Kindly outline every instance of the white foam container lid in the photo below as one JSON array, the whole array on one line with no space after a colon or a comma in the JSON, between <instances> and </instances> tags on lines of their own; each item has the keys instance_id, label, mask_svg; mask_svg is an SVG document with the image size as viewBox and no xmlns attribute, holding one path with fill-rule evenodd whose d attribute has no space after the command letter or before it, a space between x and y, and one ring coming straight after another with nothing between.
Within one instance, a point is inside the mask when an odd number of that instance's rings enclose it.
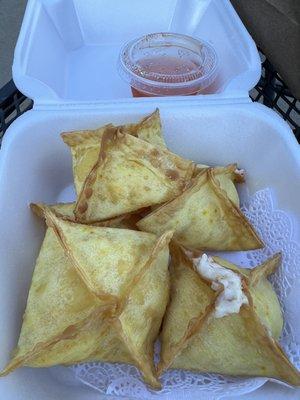
<instances>
[{"instance_id":1,"label":"white foam container lid","mask_svg":"<svg viewBox=\"0 0 300 400\"><path fill-rule=\"evenodd\" d=\"M109 122L118 123L132 122L153 111L155 107L160 107L165 137L170 150L204 164L222 164L236 162L248 172L247 185L251 193L266 187L272 187L278 201L278 207L293 215L295 239L300 240L300 157L298 144L287 124L271 110L250 100L248 92L257 82L261 74L260 60L255 45L228 0L97 0L29 0L15 52L13 75L17 87L34 101L34 107L14 122L5 135L0 153L0 316L1 368L7 361L11 350L17 341L35 260L43 237L43 228L27 207L29 203L41 201L49 203L73 200L71 155L59 136L63 130L92 129ZM162 98L132 98L130 88L117 75L116 64L119 51L124 42L147 32L172 31L202 38L214 45L220 60L220 71L216 82L208 91L216 94ZM60 381L51 369L37 369L23 368L0 380L0 399L10 400L95 399L107 398L83 386L65 385L65 379Z\"/></svg>"}]
</instances>

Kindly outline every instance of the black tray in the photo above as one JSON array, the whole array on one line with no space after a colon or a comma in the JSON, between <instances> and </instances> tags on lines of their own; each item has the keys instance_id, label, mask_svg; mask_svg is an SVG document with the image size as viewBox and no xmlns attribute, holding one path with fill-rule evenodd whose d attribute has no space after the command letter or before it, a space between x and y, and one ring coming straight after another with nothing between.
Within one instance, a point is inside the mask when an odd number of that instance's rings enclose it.
<instances>
[{"instance_id":1,"label":"black tray","mask_svg":"<svg viewBox=\"0 0 300 400\"><path fill-rule=\"evenodd\" d=\"M283 117L291 127L299 143L300 143L300 101L295 98L267 59L261 53L262 61L262 76L255 88L251 90L250 95L253 101L259 102L273 109ZM32 108L33 102L21 93L15 86L11 79L0 91L0 145L2 138L10 124L19 116L26 111Z\"/></svg>"}]
</instances>

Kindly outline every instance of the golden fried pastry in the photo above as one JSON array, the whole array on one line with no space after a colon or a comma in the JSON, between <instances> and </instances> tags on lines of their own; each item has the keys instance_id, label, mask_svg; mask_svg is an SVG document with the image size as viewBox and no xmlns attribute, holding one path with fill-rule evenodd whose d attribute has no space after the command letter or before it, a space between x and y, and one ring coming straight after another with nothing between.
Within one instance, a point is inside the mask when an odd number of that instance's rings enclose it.
<instances>
[{"instance_id":1,"label":"golden fried pastry","mask_svg":"<svg viewBox=\"0 0 300 400\"><path fill-rule=\"evenodd\" d=\"M172 253L171 284L171 300L167 310L162 331L162 343L161 358L158 368L160 374L167 368L184 369L221 374L270 377L281 380L293 385L300 385L300 374L289 361L276 341L282 329L282 318L279 303L274 291L266 278L278 265L280 260L280 255L276 255L262 265L251 271L239 268L232 264L215 257L211 258L204 255L193 262L179 247L174 246Z\"/></svg>"},{"instance_id":2,"label":"golden fried pastry","mask_svg":"<svg viewBox=\"0 0 300 400\"><path fill-rule=\"evenodd\" d=\"M138 228L144 231L151 232L158 234L168 229L175 230L174 239L187 248L193 250L247 250L259 248L264 245L249 222L232 200L235 196L235 189L233 184L230 179L232 166L229 166L227 171L224 175L217 171L211 168L203 170L194 180L193 184L179 196L158 208L137 223ZM227 189L229 193L227 196Z\"/></svg>"},{"instance_id":3,"label":"golden fried pastry","mask_svg":"<svg viewBox=\"0 0 300 400\"><path fill-rule=\"evenodd\" d=\"M88 174L98 159L99 155L101 141L103 134L108 127L113 127L112 123L94 130L89 130L68 132L62 133L62 139L71 149L73 164L74 185L78 195ZM157 109L153 113L143 119L139 123L125 125L118 127L123 132L140 138L152 144L165 147L165 143L162 134L159 110Z\"/></svg>"},{"instance_id":4,"label":"golden fried pastry","mask_svg":"<svg viewBox=\"0 0 300 400\"><path fill-rule=\"evenodd\" d=\"M148 267L143 276L131 287L124 303L124 308L114 317L91 319L84 329L78 331L76 336L64 339L40 353L38 357L31 361L30 366L41 367L62 364L72 364L79 362L97 361L115 363L127 363L135 365L140 369L146 382L153 388L159 388L160 384L157 379L153 361L153 348L154 342L157 338L169 296L168 247L171 234L167 233L159 240L152 253L153 262L149 263Z\"/></svg>"},{"instance_id":5,"label":"golden fried pastry","mask_svg":"<svg viewBox=\"0 0 300 400\"><path fill-rule=\"evenodd\" d=\"M84 362L93 361L127 363L135 365L142 371L145 381L154 388L159 388L160 385L156 377L156 373L153 362L153 346L158 334L169 296L168 250L167 246L170 235L165 235L156 248L153 261L142 277L130 290L123 310L117 315L113 317L90 319L87 325L77 332L76 336L64 339L43 351L31 361L30 366L42 367L60 364L73 364L77 362ZM156 257L161 258L158 263Z\"/></svg>"},{"instance_id":6,"label":"golden fried pastry","mask_svg":"<svg viewBox=\"0 0 300 400\"><path fill-rule=\"evenodd\" d=\"M127 134L122 134L115 128L109 128L102 137L101 148L98 161L93 168L86 179L78 199L75 210L76 219L81 222L90 222L108 219L120 215L132 212L142 208L165 202L179 195L184 189L190 180L194 170L194 164L172 153L165 149L151 144Z\"/></svg>"},{"instance_id":7,"label":"golden fried pastry","mask_svg":"<svg viewBox=\"0 0 300 400\"><path fill-rule=\"evenodd\" d=\"M94 227L71 223L58 218L46 209L46 221L55 231L71 262L80 273L90 290L102 299L110 298L113 294L118 304L118 311L104 322L91 321L89 328L89 337L84 330L73 339L68 339L61 343L57 343L56 348L46 351L41 355L43 363L50 358L53 363L59 363L55 356L59 353L59 362L72 363L74 355L84 346L93 352L87 350L84 357L79 361L103 361L132 363L140 368L147 383L154 387L159 387L153 361L153 346L158 334L169 296L169 284L168 261L169 256L168 245L173 233L169 232L157 239L154 235L140 232ZM40 365L41 359L33 360L33 365ZM64 345L67 349L67 357L63 356ZM91 253L87 257L87 250Z\"/></svg>"},{"instance_id":8,"label":"golden fried pastry","mask_svg":"<svg viewBox=\"0 0 300 400\"><path fill-rule=\"evenodd\" d=\"M169 296L168 247L171 234L168 233L158 240L152 252L152 259L145 272L135 284L133 283L126 297L123 309L116 315L112 317L90 319L88 323L74 337L66 338L47 348L31 361L30 366L42 367L60 364L72 364L76 362L83 362L92 361L128 363L135 365L140 369L146 382L154 388L159 388L160 384L157 379L153 361L153 350L154 342L157 338Z\"/></svg>"},{"instance_id":9,"label":"golden fried pastry","mask_svg":"<svg viewBox=\"0 0 300 400\"><path fill-rule=\"evenodd\" d=\"M17 349L12 360L1 374L4 375L21 366L43 367L61 364L70 364L89 360L132 363L140 368L147 382L154 387L159 387L153 362L153 344L157 337L169 295L168 246L172 233L167 233L158 238L151 234L133 231L122 234L126 230L79 225L61 219L46 207L44 213L49 226L37 262L31 286L23 324ZM89 259L80 252L80 247L88 247L91 253ZM94 295L84 282L95 282ZM77 241L79 251L72 246L74 237ZM79 275L77 262L84 264Z\"/></svg>"}]
</instances>

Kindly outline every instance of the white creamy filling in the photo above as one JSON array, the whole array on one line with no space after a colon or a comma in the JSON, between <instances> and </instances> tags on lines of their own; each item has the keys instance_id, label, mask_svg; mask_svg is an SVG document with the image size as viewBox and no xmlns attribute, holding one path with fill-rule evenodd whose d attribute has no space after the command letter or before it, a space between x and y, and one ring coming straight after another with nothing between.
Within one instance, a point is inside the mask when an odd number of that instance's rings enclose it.
<instances>
[{"instance_id":1,"label":"white creamy filling","mask_svg":"<svg viewBox=\"0 0 300 400\"><path fill-rule=\"evenodd\" d=\"M229 269L225 268L213 261L213 259L205 254L204 254L198 259L194 260L196 268L199 274L204 278L211 281L211 288L215 291L223 289L217 298L215 304L215 317L218 318L234 313L238 313L242 304L248 304L247 296L243 293L241 277L236 273Z\"/></svg>"}]
</instances>

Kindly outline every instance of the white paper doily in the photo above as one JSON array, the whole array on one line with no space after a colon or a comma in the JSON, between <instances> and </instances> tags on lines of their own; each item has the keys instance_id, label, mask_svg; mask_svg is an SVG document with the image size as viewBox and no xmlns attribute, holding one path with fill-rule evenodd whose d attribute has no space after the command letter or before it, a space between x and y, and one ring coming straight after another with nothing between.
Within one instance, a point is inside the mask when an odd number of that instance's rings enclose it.
<instances>
[{"instance_id":1,"label":"white paper doily","mask_svg":"<svg viewBox=\"0 0 300 400\"><path fill-rule=\"evenodd\" d=\"M295 301L297 297L300 284L300 247L293 239L292 223L288 215L282 211L274 209L271 192L268 188L258 192L245 201L242 210L256 229L265 244L265 249L246 252L228 253L221 253L224 257L246 268L250 268L261 263L276 252L281 251L283 256L282 267L272 276L271 280L279 297L284 316L284 328L282 333L281 344L295 366L300 368L300 328L300 318ZM86 363L70 367L77 379L86 384L93 387L103 394L123 396L140 399L204 399L215 400L227 395L239 395L250 392L261 386L268 379L262 378L243 378L223 376L214 374L201 374L184 371L167 371L162 378L163 389L157 392L149 390L143 383L139 372L135 367L123 364L91 363Z\"/></svg>"}]
</instances>

